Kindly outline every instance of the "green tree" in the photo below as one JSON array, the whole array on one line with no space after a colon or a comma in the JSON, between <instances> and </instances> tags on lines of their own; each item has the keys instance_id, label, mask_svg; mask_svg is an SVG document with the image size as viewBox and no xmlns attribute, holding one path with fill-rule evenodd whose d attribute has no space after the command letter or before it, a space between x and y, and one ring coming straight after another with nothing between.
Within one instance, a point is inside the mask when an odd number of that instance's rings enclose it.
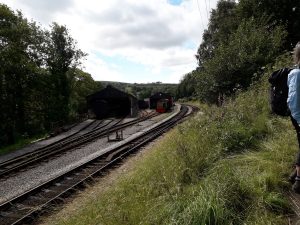
<instances>
[{"instance_id":1,"label":"green tree","mask_svg":"<svg viewBox=\"0 0 300 225\"><path fill-rule=\"evenodd\" d=\"M187 84L191 82L196 83L196 92L198 97L202 100L217 103L220 96L231 95L240 89L246 89L251 84L252 80L259 77L259 71L262 66L273 61L284 49L290 50L300 38L300 23L297 19L300 15L300 2L295 0L278 0L274 1L270 0L241 0L237 2L232 0L220 0L217 5L216 9L212 11L208 26L203 35L203 40L198 49L196 56L198 63L197 73L194 74L195 79L190 79L191 75L185 77L179 85L178 93L181 97L190 95L188 87L193 87L193 84Z\"/></svg>"},{"instance_id":2,"label":"green tree","mask_svg":"<svg viewBox=\"0 0 300 225\"><path fill-rule=\"evenodd\" d=\"M94 81L90 75L80 70L76 69L80 63L80 59L85 55L82 51L76 48L76 43L69 34L67 27L53 23L50 31L42 29L33 22L28 22L19 11L15 12L5 5L0 3L0 122L0 146L12 143L19 137L24 134L33 135L48 129L51 123L62 120L67 121L70 117L82 112L85 110L85 96L101 88L101 84Z\"/></svg>"},{"instance_id":3,"label":"green tree","mask_svg":"<svg viewBox=\"0 0 300 225\"><path fill-rule=\"evenodd\" d=\"M222 0L217 3L216 9L213 9L211 13L208 28L204 31L203 36L203 40L198 49L196 56L198 63L199 67L202 67L204 62L209 59L213 57L214 51L219 44L227 41L231 33L235 31L238 25L239 21L237 18L236 9L236 4L234 0Z\"/></svg>"},{"instance_id":4,"label":"green tree","mask_svg":"<svg viewBox=\"0 0 300 225\"><path fill-rule=\"evenodd\" d=\"M78 69L73 69L68 71L68 77L74 77L72 78L71 87L71 97L70 101L71 109L71 113L72 117L76 117L78 114L82 114L87 112L86 97L87 96L94 93L95 92L100 90L103 88L100 82L96 82L89 73L83 72L82 70Z\"/></svg>"},{"instance_id":5,"label":"green tree","mask_svg":"<svg viewBox=\"0 0 300 225\"><path fill-rule=\"evenodd\" d=\"M70 85L73 75L70 75L68 72L70 68L76 68L80 64L80 60L85 54L80 50L76 48L76 43L70 35L69 32L65 26L61 26L56 23L53 23L50 33L47 33L47 46L46 50L47 56L46 61L48 70L50 73L51 86L49 87L51 91L51 98L49 98L48 119L47 117L47 122L67 121L69 116L70 110L70 103L71 89Z\"/></svg>"},{"instance_id":6,"label":"green tree","mask_svg":"<svg viewBox=\"0 0 300 225\"><path fill-rule=\"evenodd\" d=\"M283 49L291 50L300 39L300 22L298 18L300 17L300 1L296 0L261 0L240 0L237 9L240 18L253 19L259 19L264 18L267 22L269 30L273 29L277 26L284 26L287 33L286 41Z\"/></svg>"},{"instance_id":7,"label":"green tree","mask_svg":"<svg viewBox=\"0 0 300 225\"><path fill-rule=\"evenodd\" d=\"M186 74L180 82L180 83L177 88L176 93L176 98L192 97L197 95L196 94L197 84L196 85L197 79L197 74L199 69Z\"/></svg>"},{"instance_id":8,"label":"green tree","mask_svg":"<svg viewBox=\"0 0 300 225\"><path fill-rule=\"evenodd\" d=\"M243 20L238 28L230 37L228 42L220 44L215 51L215 56L211 59L206 61L204 65L205 70L204 73L199 76L198 83L198 93L202 100L205 100L217 102L218 96L226 94L226 95L230 95L234 93L239 89L245 89L250 85L254 77L255 72L259 70L259 68L272 61L280 52L280 48L286 35L286 33L282 27L278 26L274 30L269 31L263 22L258 22L254 20ZM206 99L208 95L210 99Z\"/></svg>"},{"instance_id":9,"label":"green tree","mask_svg":"<svg viewBox=\"0 0 300 225\"><path fill-rule=\"evenodd\" d=\"M35 23L29 23L23 16L21 12L14 13L10 8L3 4L0 4L0 82L0 98L1 112L0 116L1 124L1 142L6 143L13 143L17 134L23 134L26 130L27 123L26 116L27 107L26 102L28 102L32 82L35 78L38 65L42 64L41 54L39 54L39 46L42 41L42 33Z\"/></svg>"}]
</instances>

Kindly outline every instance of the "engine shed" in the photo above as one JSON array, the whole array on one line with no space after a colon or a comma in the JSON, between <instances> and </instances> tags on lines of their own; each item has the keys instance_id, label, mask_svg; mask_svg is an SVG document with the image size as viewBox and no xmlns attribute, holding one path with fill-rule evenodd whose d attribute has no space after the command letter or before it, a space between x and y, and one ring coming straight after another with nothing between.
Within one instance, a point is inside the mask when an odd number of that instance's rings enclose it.
<instances>
[{"instance_id":1,"label":"engine shed","mask_svg":"<svg viewBox=\"0 0 300 225\"><path fill-rule=\"evenodd\" d=\"M161 92L158 92L154 94L155 95L150 96L149 100L150 102L150 109L155 109L157 108L157 104L159 101L167 99L168 101L168 106L166 107L171 108L173 105L173 98L170 94Z\"/></svg>"},{"instance_id":2,"label":"engine shed","mask_svg":"<svg viewBox=\"0 0 300 225\"><path fill-rule=\"evenodd\" d=\"M119 90L110 85L107 86L107 87L97 92L86 97L88 107L89 111L92 111L95 115L97 119L100 119L110 117L126 117L124 116L136 117L138 114L138 102L136 97L132 95Z\"/></svg>"}]
</instances>

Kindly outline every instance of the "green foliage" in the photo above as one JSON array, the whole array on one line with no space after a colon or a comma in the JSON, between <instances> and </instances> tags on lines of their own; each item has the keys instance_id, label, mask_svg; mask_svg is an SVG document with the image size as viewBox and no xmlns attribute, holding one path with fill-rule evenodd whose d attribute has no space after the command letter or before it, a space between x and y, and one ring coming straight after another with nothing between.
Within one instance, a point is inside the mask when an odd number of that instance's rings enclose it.
<instances>
[{"instance_id":1,"label":"green foliage","mask_svg":"<svg viewBox=\"0 0 300 225\"><path fill-rule=\"evenodd\" d=\"M36 76L37 71L36 67L40 63L40 59L37 57L38 53L38 46L43 40L40 34L39 29L34 23L29 23L20 12L16 13L12 12L7 6L0 4L0 88L0 120L2 121L0 126L0 143L13 143L18 135L24 133L29 124L27 123L28 109L26 103L30 102L30 97L29 93L33 90L32 84Z\"/></svg>"},{"instance_id":2,"label":"green foliage","mask_svg":"<svg viewBox=\"0 0 300 225\"><path fill-rule=\"evenodd\" d=\"M177 95L176 94L177 86L179 85L175 84L170 84L158 82L152 83L141 84L137 83L132 84L128 83L115 82L105 81L101 81L102 85L104 86L111 85L121 90L131 94L135 96L139 99L143 99L148 98L152 95L158 92L162 92L169 93L173 96Z\"/></svg>"},{"instance_id":3,"label":"green foliage","mask_svg":"<svg viewBox=\"0 0 300 225\"><path fill-rule=\"evenodd\" d=\"M265 1L257 0L241 0L238 5L237 10L239 17L250 19L256 19L265 18L268 24L269 30L274 29L278 26L285 26L286 31L287 35L286 41L284 45L284 49L291 50L300 39L300 31L299 33L300 26L300 21L294 18L299 18L300 14L300 2L293 0L276 0L276 2L269 0L263 0Z\"/></svg>"},{"instance_id":4,"label":"green foliage","mask_svg":"<svg viewBox=\"0 0 300 225\"><path fill-rule=\"evenodd\" d=\"M279 214L284 213L292 213L292 211L288 202L281 193L272 192L267 194L264 200L265 205L268 207L274 212Z\"/></svg>"},{"instance_id":5,"label":"green foliage","mask_svg":"<svg viewBox=\"0 0 300 225\"><path fill-rule=\"evenodd\" d=\"M99 82L95 82L90 74L77 69L73 70L73 69L68 71L68 75L66 76L70 77L71 81L71 91L72 89L70 104L71 109L71 113L75 114L76 115L77 113L82 114L87 112L86 97L87 96L102 89L103 88L101 83Z\"/></svg>"},{"instance_id":6,"label":"green foliage","mask_svg":"<svg viewBox=\"0 0 300 225\"><path fill-rule=\"evenodd\" d=\"M197 70L195 70L185 75L180 82L180 83L178 86L176 93L176 98L182 98L186 96L195 96L196 94L196 78Z\"/></svg>"},{"instance_id":7,"label":"green foliage","mask_svg":"<svg viewBox=\"0 0 300 225\"><path fill-rule=\"evenodd\" d=\"M258 79L261 74L260 68L269 63L273 63L274 59L285 50L290 51L295 44L300 40L300 35L299 31L300 25L299 21L294 19L299 17L300 13L300 2L292 0L287 1L281 0L277 1L243 0L237 2L229 0L220 0L217 5L216 9L212 10L210 17L209 24L203 35L203 39L198 49L196 57L198 61L199 68L192 72L192 80L188 75L182 80L178 90L181 98L197 96L199 100L209 103L216 103L221 104L221 99L225 97L234 95L237 90L246 90L254 79ZM182 91L184 90L190 90L185 87L192 87L193 91Z\"/></svg>"},{"instance_id":8,"label":"green foliage","mask_svg":"<svg viewBox=\"0 0 300 225\"><path fill-rule=\"evenodd\" d=\"M255 21L242 21L237 30L230 37L229 42L219 45L215 51L215 56L204 64L205 71L202 76L199 76L198 96L205 101L206 95L213 96L216 103L219 93L229 95L234 93L239 89L245 89L251 84L252 80L259 78L253 76L258 69L269 62L273 60L274 56L278 55L278 50L281 45L282 41L285 36L284 30L280 27L277 28L270 32L263 26L257 25ZM211 84L207 84L208 78ZM201 96L204 91L205 95ZM202 78L204 75L205 79Z\"/></svg>"},{"instance_id":9,"label":"green foliage","mask_svg":"<svg viewBox=\"0 0 300 225\"><path fill-rule=\"evenodd\" d=\"M46 60L47 64L47 68L50 73L50 81L52 84L50 90L52 98L49 99L48 106L48 115L47 119L48 123L67 120L70 112L70 107L71 85L70 87L72 77L68 76L68 72L71 67L77 68L75 67L79 64L79 59L83 57L84 53L76 49L74 40L70 36L66 27L53 23L51 28L51 32L47 34L48 39L46 49L47 56Z\"/></svg>"},{"instance_id":10,"label":"green foliage","mask_svg":"<svg viewBox=\"0 0 300 225\"><path fill-rule=\"evenodd\" d=\"M32 136L33 137L27 137L25 136L18 139L14 144L3 147L0 147L0 155L8 153L22 148L36 141L47 137L47 134L40 133L40 134Z\"/></svg>"},{"instance_id":11,"label":"green foliage","mask_svg":"<svg viewBox=\"0 0 300 225\"><path fill-rule=\"evenodd\" d=\"M208 28L204 31L203 36L203 40L198 49L196 56L198 63L199 67L202 68L205 61L211 59L214 55L214 51L217 46L221 43L225 42L229 39L229 35L235 30L239 22L235 11L236 5L235 1L229 0L222 0L217 3L217 8L212 10L211 14Z\"/></svg>"},{"instance_id":12,"label":"green foliage","mask_svg":"<svg viewBox=\"0 0 300 225\"><path fill-rule=\"evenodd\" d=\"M85 94L89 94L100 86L94 82L90 76L86 75L86 79L79 81L75 79L77 68L80 63L80 59L85 55L80 50L76 48L76 43L69 34L67 28L54 23L50 31L44 30L39 27L33 22L28 22L23 16L21 12L14 12L4 4L0 4L0 113L0 146L12 144L18 139L23 139L23 136L32 136L38 133L44 132L50 128L52 123L62 120L62 123L65 123L80 112L84 111L83 100Z\"/></svg>"}]
</instances>

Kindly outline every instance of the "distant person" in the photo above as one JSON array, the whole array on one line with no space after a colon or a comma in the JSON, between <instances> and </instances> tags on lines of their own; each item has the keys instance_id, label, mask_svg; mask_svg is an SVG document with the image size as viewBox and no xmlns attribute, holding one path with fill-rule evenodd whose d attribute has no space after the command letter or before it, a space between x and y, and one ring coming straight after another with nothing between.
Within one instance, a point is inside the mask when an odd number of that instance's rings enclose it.
<instances>
[{"instance_id":1,"label":"distant person","mask_svg":"<svg viewBox=\"0 0 300 225\"><path fill-rule=\"evenodd\" d=\"M294 69L289 72L287 82L289 88L288 93L288 97L287 101L291 114L291 120L294 127L296 131L299 147L299 151L296 160L296 169L292 175L290 176L290 180L293 184L293 189L296 193L300 194L300 42L298 42L294 49L293 54L293 58L296 65Z\"/></svg>"}]
</instances>

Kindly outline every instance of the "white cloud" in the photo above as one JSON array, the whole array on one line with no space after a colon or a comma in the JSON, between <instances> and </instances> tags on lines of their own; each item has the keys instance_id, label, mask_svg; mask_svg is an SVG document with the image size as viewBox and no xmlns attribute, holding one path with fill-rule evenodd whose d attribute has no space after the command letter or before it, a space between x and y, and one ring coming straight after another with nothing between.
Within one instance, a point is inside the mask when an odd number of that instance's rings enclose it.
<instances>
[{"instance_id":1,"label":"white cloud","mask_svg":"<svg viewBox=\"0 0 300 225\"><path fill-rule=\"evenodd\" d=\"M184 74L192 70L196 67L196 61L194 56L202 38L203 28L203 24L207 25L208 21L206 8L215 7L217 0L194 0L185 0L181 4L176 6L169 4L167 0L113 0L107 1L91 0L87 1L77 0L1 0L15 9L20 9L28 17L40 22L45 26L55 21L68 27L73 38L78 41L78 46L89 55L84 63L87 72L91 73L95 80L101 80L108 75L115 80L125 81L128 79L118 70L99 58L99 55L118 56L125 58L130 61L143 65L151 71L170 71L159 79L164 82L179 82L180 77ZM143 78L140 76L136 78L136 82L142 82ZM192 43L193 49L186 47L186 43Z\"/></svg>"},{"instance_id":2,"label":"white cloud","mask_svg":"<svg viewBox=\"0 0 300 225\"><path fill-rule=\"evenodd\" d=\"M89 73L93 75L93 78L96 80L109 81L118 81L122 80L122 75L119 71L118 73L118 69L113 66L109 65L108 65L98 57L96 55L92 54L91 54L85 64L85 68Z\"/></svg>"}]
</instances>

